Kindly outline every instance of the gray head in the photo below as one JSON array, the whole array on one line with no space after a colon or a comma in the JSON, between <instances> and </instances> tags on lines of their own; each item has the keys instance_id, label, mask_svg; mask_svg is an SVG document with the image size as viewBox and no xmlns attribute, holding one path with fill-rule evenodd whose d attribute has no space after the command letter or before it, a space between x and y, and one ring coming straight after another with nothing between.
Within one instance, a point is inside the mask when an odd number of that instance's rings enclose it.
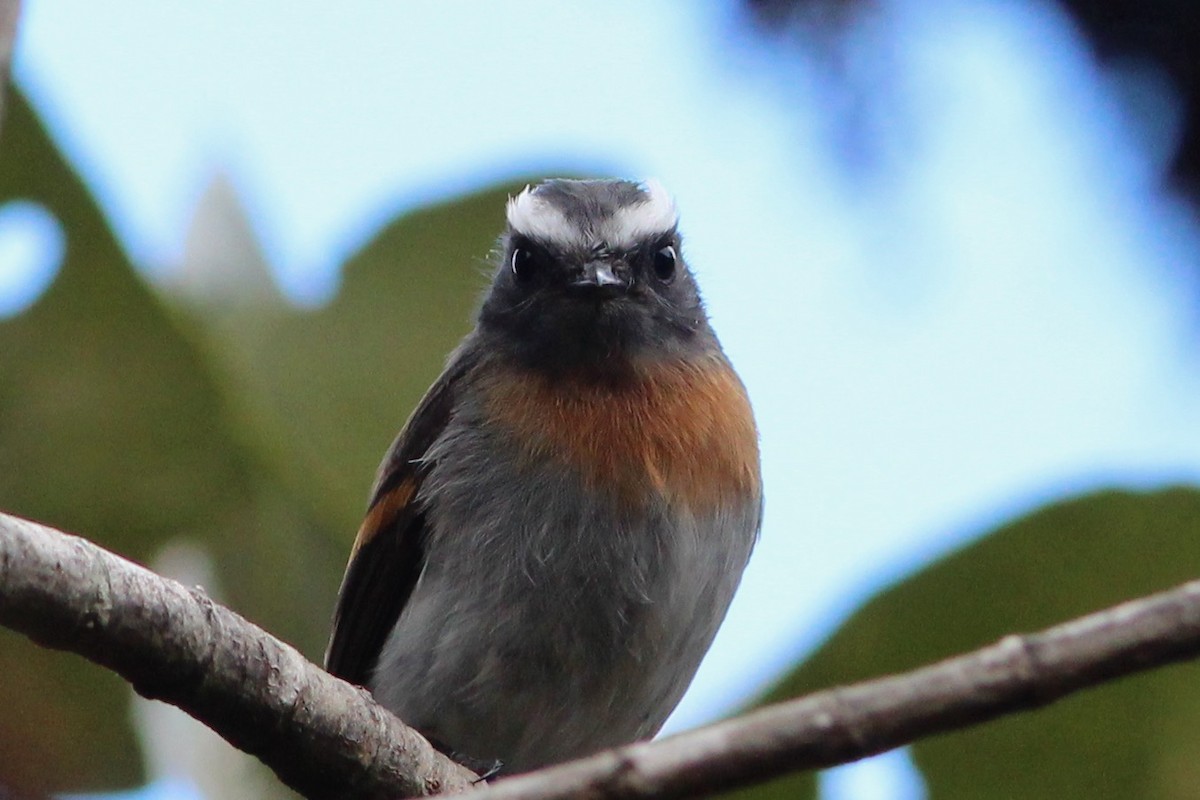
<instances>
[{"instance_id":1,"label":"gray head","mask_svg":"<svg viewBox=\"0 0 1200 800\"><path fill-rule=\"evenodd\" d=\"M501 261L480 313L480 333L528 366L554 371L611 367L617 370L637 359L676 356L715 346L694 278L683 260L674 201L657 181L594 180L588 181L554 179L522 192L507 203L508 226L500 242Z\"/></svg>"}]
</instances>

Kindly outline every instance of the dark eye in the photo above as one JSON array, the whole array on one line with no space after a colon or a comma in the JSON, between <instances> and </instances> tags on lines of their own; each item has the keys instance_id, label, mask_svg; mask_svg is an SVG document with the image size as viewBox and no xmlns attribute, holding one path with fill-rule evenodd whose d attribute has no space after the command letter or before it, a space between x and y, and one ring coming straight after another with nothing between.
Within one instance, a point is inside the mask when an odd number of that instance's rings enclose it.
<instances>
[{"instance_id":1,"label":"dark eye","mask_svg":"<svg viewBox=\"0 0 1200 800\"><path fill-rule=\"evenodd\" d=\"M658 279L665 282L669 282L674 277L677 265L677 255L674 246L666 246L656 252L653 259L653 266L654 272Z\"/></svg>"},{"instance_id":2,"label":"dark eye","mask_svg":"<svg viewBox=\"0 0 1200 800\"><path fill-rule=\"evenodd\" d=\"M525 281L532 277L535 269L535 260L532 251L524 247L518 247L513 250L510 261L510 266L513 274L518 281Z\"/></svg>"}]
</instances>

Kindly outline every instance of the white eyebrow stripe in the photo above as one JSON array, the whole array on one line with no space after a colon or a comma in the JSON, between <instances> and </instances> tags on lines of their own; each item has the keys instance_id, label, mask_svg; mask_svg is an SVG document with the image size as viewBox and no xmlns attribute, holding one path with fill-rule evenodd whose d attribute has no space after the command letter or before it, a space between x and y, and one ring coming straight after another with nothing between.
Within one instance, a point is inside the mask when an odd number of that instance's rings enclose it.
<instances>
[{"instance_id":1,"label":"white eyebrow stripe","mask_svg":"<svg viewBox=\"0 0 1200 800\"><path fill-rule=\"evenodd\" d=\"M528 237L568 247L587 244L585 235L564 216L558 208L534 195L531 187L527 186L522 192L508 200L506 210L507 221L513 230Z\"/></svg>"},{"instance_id":2,"label":"white eyebrow stripe","mask_svg":"<svg viewBox=\"0 0 1200 800\"><path fill-rule=\"evenodd\" d=\"M589 247L599 242L616 249L633 247L648 237L669 232L678 224L678 213L673 199L660 182L650 178L642 183L643 197L634 204L620 208L596 230L582 230L555 205L537 196L533 188L529 186L507 202L506 214L508 222L513 231L538 240L564 247Z\"/></svg>"},{"instance_id":3,"label":"white eyebrow stripe","mask_svg":"<svg viewBox=\"0 0 1200 800\"><path fill-rule=\"evenodd\" d=\"M659 180L649 179L642 183L646 198L638 204L621 208L604 225L600 232L605 242L615 248L631 247L650 235L666 233L674 229L678 222L678 214L674 200Z\"/></svg>"}]
</instances>

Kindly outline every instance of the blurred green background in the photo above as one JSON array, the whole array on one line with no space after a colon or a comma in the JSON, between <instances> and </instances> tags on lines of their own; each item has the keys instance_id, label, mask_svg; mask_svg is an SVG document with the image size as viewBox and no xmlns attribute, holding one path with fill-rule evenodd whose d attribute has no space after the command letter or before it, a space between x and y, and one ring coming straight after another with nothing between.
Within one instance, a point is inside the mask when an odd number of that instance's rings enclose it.
<instances>
[{"instance_id":1,"label":"blurred green background","mask_svg":"<svg viewBox=\"0 0 1200 800\"><path fill-rule=\"evenodd\" d=\"M64 236L62 262L43 294L0 322L0 508L87 536L112 550L211 587L225 602L319 661L338 582L376 464L391 438L469 324L508 195L544 174L601 171L577 157L530 169L516 158L493 177L435 202L421 202L372 228L337 268L341 281L327 302L299 302L278 287L251 212L243 209L234 183L218 175L197 203L181 274L157 274L134 262L91 183L63 153L22 90L9 92L0 140L0 203L35 203L56 219ZM864 603L825 613L825 627L796 632L789 662L766 664L744 681L744 695L771 678L767 701L906 668L988 643L1010 631L1031 630L1195 577L1200 559L1200 492L1186 486L1092 490L1079 495L1061 486L1034 493L1045 502L1018 504L987 534L978 526L886 562L855 596ZM739 794L748 797L1200 798L1200 701L1194 664L1116 683L1035 713L920 743L878 780L802 775ZM199 791L211 797L271 797L287 792L204 734L144 703L134 708L122 682L77 658L43 650L0 630L0 786L31 793L120 791L159 781L156 796ZM828 16L804 39L787 38L812 21L796 9L828 5L745 3L739 33L801 55L843 40L851 23ZM768 473L768 502L785 506L796 485L830 480L824 475ZM1175 149L1186 156L1191 142L1190 88L1171 69L1180 121ZM881 444L832 467L837 482L853 486L885 449ZM1189 165L1182 155L1159 164L1176 186L1191 192ZM784 334L769 330L757 340L776 344L773 362L791 368ZM870 148L846 157L845 170L870 170ZM854 130L855 115L831 99L829 116ZM819 538L829 533L775 527L767 536ZM746 300L747 318L775 301L759 294ZM810 580L805 563L782 565L799 585ZM844 93L852 98L855 76L842 76ZM1113 43L1085 27L1090 41ZM999 425L1002 438L1023 435Z\"/></svg>"}]
</instances>

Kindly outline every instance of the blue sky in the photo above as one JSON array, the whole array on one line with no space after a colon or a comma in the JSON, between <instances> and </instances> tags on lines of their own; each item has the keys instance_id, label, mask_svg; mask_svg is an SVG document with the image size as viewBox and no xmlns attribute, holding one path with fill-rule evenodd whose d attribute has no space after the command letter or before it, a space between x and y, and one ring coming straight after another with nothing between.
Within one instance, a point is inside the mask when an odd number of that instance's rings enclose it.
<instances>
[{"instance_id":1,"label":"blue sky","mask_svg":"<svg viewBox=\"0 0 1200 800\"><path fill-rule=\"evenodd\" d=\"M1170 93L1148 73L1098 74L1063 19L1040 3L887 0L849 49L851 70L880 86L856 99L874 110L864 165L844 159L846 129L834 112L853 99L816 62L748 39L726 3L281 3L30 2L19 40L16 75L104 206L128 251L152 278L176 265L193 205L215 169L226 169L243 192L273 269L291 298L312 305L336 292L339 262L396 211L522 173L581 169L661 178L677 197L688 247L720 336L751 391L762 434L767 511L762 540L722 634L670 727L695 725L742 702L820 640L873 591L1012 515L1068 493L1109 485L1153 486L1200 476L1200 380L1194 360L1197 232L1184 211L1156 190L1172 137ZM17 297L51 268L30 268L39 238L17 214L0 215L0 296Z\"/></svg>"}]
</instances>

